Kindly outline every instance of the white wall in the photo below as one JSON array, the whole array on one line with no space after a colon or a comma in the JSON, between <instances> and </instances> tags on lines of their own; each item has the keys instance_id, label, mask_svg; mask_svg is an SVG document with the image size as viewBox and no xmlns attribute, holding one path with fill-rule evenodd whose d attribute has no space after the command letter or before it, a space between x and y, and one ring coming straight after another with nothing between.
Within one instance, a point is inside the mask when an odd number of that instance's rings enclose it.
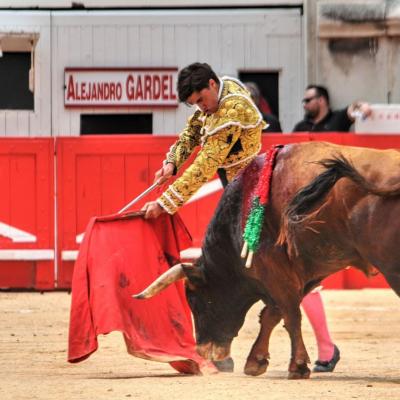
<instances>
[{"instance_id":1,"label":"white wall","mask_svg":"<svg viewBox=\"0 0 400 400\"><path fill-rule=\"evenodd\" d=\"M36 47L35 83L34 100L34 111L16 110L0 110L0 136L51 136L51 84L50 43L51 39L50 34L50 12L0 11L0 32L11 32L24 31L32 33L39 33L39 40Z\"/></svg>"},{"instance_id":2,"label":"white wall","mask_svg":"<svg viewBox=\"0 0 400 400\"><path fill-rule=\"evenodd\" d=\"M389 1L379 0L368 1L358 0L309 0L307 4L305 25L307 29L308 58L307 63L307 83L319 83L327 86L331 95L333 108L341 108L358 99L374 103L400 103L400 28L400 5L393 2L393 8L389 7ZM365 37L370 43L369 48L357 48L356 44L353 49L345 51L332 48L332 42L338 39L349 42ZM344 15L343 8L346 7L357 16L356 11L362 16L367 4L378 14L384 9L382 16L374 20L374 13L370 13L370 20L351 20L352 15ZM325 5L336 7L341 18L327 18L322 11Z\"/></svg>"},{"instance_id":3,"label":"white wall","mask_svg":"<svg viewBox=\"0 0 400 400\"><path fill-rule=\"evenodd\" d=\"M330 90L334 108L343 107L351 103L356 100L364 100L373 103L384 103L388 102L388 92L389 90L387 76L392 66L388 64L388 52L390 48L388 41L384 38L371 39L371 50L354 51L353 53L345 52L334 52L329 49L329 44L328 40L320 40L318 59L318 70L317 81L327 86ZM373 45L376 39L377 46Z\"/></svg>"},{"instance_id":4,"label":"white wall","mask_svg":"<svg viewBox=\"0 0 400 400\"><path fill-rule=\"evenodd\" d=\"M153 130L155 134L176 134L181 130L191 110L181 104L178 109L65 109L64 104L64 68L69 67L176 67L181 68L194 61L208 62L219 75L237 76L239 71L279 71L279 100L281 125L288 132L301 117L301 99L304 87L304 67L302 21L300 9L221 9L213 10L87 11L0 11L0 30L21 28L38 30L40 35L36 50L36 83L34 112L24 111L0 111L0 136L79 136L81 113L134 113L153 112Z\"/></svg>"},{"instance_id":5,"label":"white wall","mask_svg":"<svg viewBox=\"0 0 400 400\"><path fill-rule=\"evenodd\" d=\"M166 11L80 12L54 12L52 22L53 53L52 57L53 73L53 135L77 135L79 131L79 118L80 110L71 111L64 108L61 88L64 81L63 75L65 67L119 67L123 66L140 67L176 67L181 68L194 61L208 62L218 74L236 76L239 70L266 71L280 71L280 113L282 125L286 130L291 129L300 116L300 100L303 89L302 19L299 10L237 10L193 11L171 10ZM156 134L173 134L179 132L191 111L181 104L177 110L154 110L153 129ZM95 109L84 109L84 113L113 112ZM145 112L149 109L127 110L123 112Z\"/></svg>"},{"instance_id":6,"label":"white wall","mask_svg":"<svg viewBox=\"0 0 400 400\"><path fill-rule=\"evenodd\" d=\"M230 7L237 6L259 6L282 5L301 5L303 0L228 0L82 0L78 1L74 0L0 0L0 7L25 8L72 8L73 2L78 3L87 8L115 8L119 7L134 8L153 7L151 8L170 7L209 7L226 6Z\"/></svg>"}]
</instances>

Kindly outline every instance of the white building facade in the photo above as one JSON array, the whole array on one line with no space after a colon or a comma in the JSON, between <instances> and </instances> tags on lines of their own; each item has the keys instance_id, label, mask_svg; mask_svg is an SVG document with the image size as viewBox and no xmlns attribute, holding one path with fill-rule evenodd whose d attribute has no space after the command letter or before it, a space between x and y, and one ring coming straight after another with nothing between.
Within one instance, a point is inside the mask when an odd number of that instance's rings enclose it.
<instances>
[{"instance_id":1,"label":"white building facade","mask_svg":"<svg viewBox=\"0 0 400 400\"><path fill-rule=\"evenodd\" d=\"M244 8L242 2L218 2L219 7L197 2L170 2L167 9L164 2L100 1L82 2L81 8L75 9L69 1L21 1L5 2L0 3L0 69L6 89L0 93L0 136L21 136L25 137L50 136L75 136L91 133L108 126L102 133L132 133L150 133L157 135L178 134L192 111L182 104L174 103L176 74L179 69L195 61L208 62L219 76L228 75L258 82L271 103L274 113L278 114L284 131L289 131L302 114L301 101L305 80L303 17L302 1L270 2L253 1ZM129 103L122 101L128 80L138 82L136 72L141 70L143 81L148 78L148 93L143 92L142 98ZM96 97L89 98L88 88L102 88L105 81L117 90L110 104L100 103ZM164 71L172 71L170 77L165 77L163 97L158 103L141 101L159 81L164 79ZM68 83L82 80L82 70L88 81L76 87L75 97L66 98ZM21 102L8 96L17 86L23 93ZM20 61L25 70L21 78L13 75L20 69ZM82 96L82 86L87 100L84 104L76 100ZM26 58L13 60L15 53L20 53ZM1 70L2 61L9 64ZM157 75L150 83L150 74ZM111 132L114 125L118 132ZM72 70L72 79L67 73Z\"/></svg>"}]
</instances>

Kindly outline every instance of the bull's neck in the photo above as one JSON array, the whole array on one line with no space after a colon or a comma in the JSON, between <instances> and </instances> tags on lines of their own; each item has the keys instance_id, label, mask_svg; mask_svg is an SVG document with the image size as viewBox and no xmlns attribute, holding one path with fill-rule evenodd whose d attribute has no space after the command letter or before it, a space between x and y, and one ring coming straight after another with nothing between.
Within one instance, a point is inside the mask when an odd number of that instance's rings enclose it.
<instances>
[{"instance_id":1,"label":"bull's neck","mask_svg":"<svg viewBox=\"0 0 400 400\"><path fill-rule=\"evenodd\" d=\"M241 191L238 182L232 182L226 189L218 205L215 213L208 227L203 246L203 256L206 262L207 269L218 275L226 273L239 273L242 269L242 260L240 256L242 241L242 202Z\"/></svg>"}]
</instances>

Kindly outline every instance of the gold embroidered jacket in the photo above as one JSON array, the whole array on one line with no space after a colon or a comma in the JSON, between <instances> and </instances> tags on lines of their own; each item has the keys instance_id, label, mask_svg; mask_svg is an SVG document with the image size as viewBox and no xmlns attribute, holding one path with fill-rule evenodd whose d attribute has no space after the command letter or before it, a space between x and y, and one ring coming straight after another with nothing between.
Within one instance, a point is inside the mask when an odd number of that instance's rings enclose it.
<instances>
[{"instance_id":1,"label":"gold embroidered jacket","mask_svg":"<svg viewBox=\"0 0 400 400\"><path fill-rule=\"evenodd\" d=\"M197 145L202 145L194 161L186 170L157 200L161 207L169 213L174 214L201 186L212 178L219 168L225 168L228 182L257 155L261 147L261 132L265 125L261 114L251 99L249 94L241 82L233 78L220 78L220 85L219 108L215 113L208 115L198 110L189 118L187 125L167 155L165 162L172 162L178 170L191 154Z\"/></svg>"}]
</instances>

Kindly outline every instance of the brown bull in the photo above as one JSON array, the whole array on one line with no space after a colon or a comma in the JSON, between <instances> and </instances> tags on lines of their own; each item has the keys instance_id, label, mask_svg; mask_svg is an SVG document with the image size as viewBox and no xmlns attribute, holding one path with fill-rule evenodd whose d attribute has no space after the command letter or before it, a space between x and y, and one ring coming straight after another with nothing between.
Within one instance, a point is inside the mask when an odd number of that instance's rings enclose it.
<instances>
[{"instance_id":1,"label":"brown bull","mask_svg":"<svg viewBox=\"0 0 400 400\"><path fill-rule=\"evenodd\" d=\"M266 371L269 358L269 336L282 317L291 340L291 359L289 365L289 378L308 378L310 373L308 366L309 358L302 338L300 304L304 295L331 274L351 264L368 274L373 266L380 270L396 293L400 294L400 153L395 150L379 150L342 146L319 142L311 142L284 146L276 159L269 204L267 208L262 234L261 244L250 269L246 269L240 255L242 244L243 213L248 203L249 187L253 187L260 168L260 162L253 163L227 187L209 226L202 249L203 255L193 266L177 265L135 298L151 297L176 279L187 277L186 294L194 317L199 354L214 360L220 360L229 356L230 344L243 324L246 313L253 303L261 299L266 305L260 316L261 329L246 362L245 374L258 375Z\"/></svg>"}]
</instances>

